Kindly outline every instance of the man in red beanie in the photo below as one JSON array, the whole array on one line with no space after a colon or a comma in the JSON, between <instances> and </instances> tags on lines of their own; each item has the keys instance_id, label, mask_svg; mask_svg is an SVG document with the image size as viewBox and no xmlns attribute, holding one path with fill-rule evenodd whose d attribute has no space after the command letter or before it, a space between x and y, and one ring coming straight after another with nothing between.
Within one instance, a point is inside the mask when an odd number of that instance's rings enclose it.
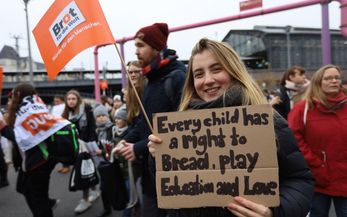
<instances>
[{"instance_id":1,"label":"man in red beanie","mask_svg":"<svg viewBox=\"0 0 347 217\"><path fill-rule=\"evenodd\" d=\"M137 31L135 37L136 55L143 69L143 73L149 81L145 87L142 99L142 103L149 119L152 120L152 113L176 111L178 107L185 78L185 73L186 69L183 63L177 60L177 56L175 51L167 48L167 39L169 34L168 25L165 23L156 23L152 25L144 27ZM140 114L139 122L133 128L125 138L126 142L124 147L117 153L130 160L138 160L142 166L142 205L141 217L163 217L167 215L164 210L158 208L157 204L155 182L154 176L150 172L155 170L154 161L149 154L147 145L148 141L148 137L151 133L150 127L148 126L143 114Z\"/></svg>"}]
</instances>

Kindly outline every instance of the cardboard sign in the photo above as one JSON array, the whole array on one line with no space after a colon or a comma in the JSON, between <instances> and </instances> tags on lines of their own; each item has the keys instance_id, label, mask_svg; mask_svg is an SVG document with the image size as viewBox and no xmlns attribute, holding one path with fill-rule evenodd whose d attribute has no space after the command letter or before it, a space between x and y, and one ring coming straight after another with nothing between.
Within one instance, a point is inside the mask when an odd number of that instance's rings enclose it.
<instances>
[{"instance_id":1,"label":"cardboard sign","mask_svg":"<svg viewBox=\"0 0 347 217\"><path fill-rule=\"evenodd\" d=\"M269 206L279 206L279 198L278 168L272 108L270 105L255 105L257 106L231 107L214 109L194 110L182 112L160 113L155 114L153 119L154 133L163 139L163 143L157 146L155 154L156 162L156 186L159 208L188 208L213 206L222 207L230 203L234 196L242 196L254 202Z\"/></svg>"},{"instance_id":2,"label":"cardboard sign","mask_svg":"<svg viewBox=\"0 0 347 217\"><path fill-rule=\"evenodd\" d=\"M45 64L48 73L48 77L52 80L56 77L62 68L77 54L87 48L98 45L115 43L115 42L98 0L73 0L56 0L41 19L33 31L34 36Z\"/></svg>"}]
</instances>

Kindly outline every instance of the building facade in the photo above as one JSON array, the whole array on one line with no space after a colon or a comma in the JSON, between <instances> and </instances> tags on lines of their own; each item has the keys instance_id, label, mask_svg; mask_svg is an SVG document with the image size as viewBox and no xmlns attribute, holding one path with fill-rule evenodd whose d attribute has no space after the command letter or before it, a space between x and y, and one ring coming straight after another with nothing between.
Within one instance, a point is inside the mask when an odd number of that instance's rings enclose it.
<instances>
[{"instance_id":1,"label":"building facade","mask_svg":"<svg viewBox=\"0 0 347 217\"><path fill-rule=\"evenodd\" d=\"M240 54L248 68L253 69L268 69L278 71L283 71L293 65L299 65L309 70L316 70L322 66L322 54L321 29L307 28L302 28L287 26L283 27L261 26L256 26L251 30L230 30L223 40L228 43ZM331 63L346 69L347 67L347 38L343 38L339 30L330 30L331 42Z\"/></svg>"}]
</instances>

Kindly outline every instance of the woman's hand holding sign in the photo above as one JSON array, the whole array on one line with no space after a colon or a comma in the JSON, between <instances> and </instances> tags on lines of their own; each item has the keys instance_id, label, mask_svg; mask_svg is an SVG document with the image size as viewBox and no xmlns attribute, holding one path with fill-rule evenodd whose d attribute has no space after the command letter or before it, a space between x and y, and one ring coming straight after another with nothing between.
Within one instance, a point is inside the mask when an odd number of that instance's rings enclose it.
<instances>
[{"instance_id":1,"label":"woman's hand holding sign","mask_svg":"<svg viewBox=\"0 0 347 217\"><path fill-rule=\"evenodd\" d=\"M242 197L238 196L234 198L234 202L230 203L227 207L229 211L233 213L235 215L241 217L272 217L272 212L269 208L257 203L255 203Z\"/></svg>"},{"instance_id":2,"label":"woman's hand holding sign","mask_svg":"<svg viewBox=\"0 0 347 217\"><path fill-rule=\"evenodd\" d=\"M155 152L156 146L161 144L163 142L161 138L157 136L156 136L153 134L151 134L148 138L149 140L148 145L147 145L149 149L150 154L154 157L155 157Z\"/></svg>"},{"instance_id":3,"label":"woman's hand holding sign","mask_svg":"<svg viewBox=\"0 0 347 217\"><path fill-rule=\"evenodd\" d=\"M227 207L229 211L233 213L235 215L241 217L272 217L272 211L267 207L257 203L255 203L242 197L236 196L238 197L234 197L234 201L230 203ZM151 134L148 138L149 139L148 146L150 154L154 157L155 157L155 151L157 146L161 144L163 142L161 138L155 135Z\"/></svg>"}]
</instances>

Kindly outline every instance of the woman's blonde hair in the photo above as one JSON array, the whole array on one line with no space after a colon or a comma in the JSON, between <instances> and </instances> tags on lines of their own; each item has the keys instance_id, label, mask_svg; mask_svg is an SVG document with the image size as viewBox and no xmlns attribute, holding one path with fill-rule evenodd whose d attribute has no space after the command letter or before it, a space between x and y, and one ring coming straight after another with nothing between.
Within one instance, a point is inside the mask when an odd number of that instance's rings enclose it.
<instances>
[{"instance_id":1,"label":"woman's blonde hair","mask_svg":"<svg viewBox=\"0 0 347 217\"><path fill-rule=\"evenodd\" d=\"M188 70L187 75L183 89L181 103L179 107L179 112L187 109L190 103L193 98L199 98L194 87L193 68L192 68L195 55L201 53L206 50L210 52L216 59L223 69L229 73L232 79L232 82L237 82L241 84L244 88L244 95L242 104L244 105L267 104L266 99L257 83L252 79L240 57L238 55L230 46L224 43L212 40L205 38L203 38L196 44L192 51L188 66Z\"/></svg>"},{"instance_id":2,"label":"woman's blonde hair","mask_svg":"<svg viewBox=\"0 0 347 217\"><path fill-rule=\"evenodd\" d=\"M132 85L131 86L131 81L128 77L127 92L126 99L127 109L128 115L127 113L128 123L132 123L135 118L140 112L140 105L138 100L136 97L135 92ZM140 99L141 99L143 92L145 84L145 79L143 75L140 75L138 80L134 85ZM141 68L141 64L137 61L133 61L128 63L128 68L132 65L136 67Z\"/></svg>"},{"instance_id":3,"label":"woman's blonde hair","mask_svg":"<svg viewBox=\"0 0 347 217\"><path fill-rule=\"evenodd\" d=\"M313 75L311 79L311 83L306 93L305 98L309 106L309 108L313 108L314 106L314 99L319 101L322 105L328 108L330 106L326 95L323 91L321 87L322 82L325 71L331 68L334 68L339 72L340 76L342 72L341 70L338 66L329 64L322 67L317 70ZM341 83L341 90L345 92L346 94L346 89L343 88Z\"/></svg>"}]
</instances>

